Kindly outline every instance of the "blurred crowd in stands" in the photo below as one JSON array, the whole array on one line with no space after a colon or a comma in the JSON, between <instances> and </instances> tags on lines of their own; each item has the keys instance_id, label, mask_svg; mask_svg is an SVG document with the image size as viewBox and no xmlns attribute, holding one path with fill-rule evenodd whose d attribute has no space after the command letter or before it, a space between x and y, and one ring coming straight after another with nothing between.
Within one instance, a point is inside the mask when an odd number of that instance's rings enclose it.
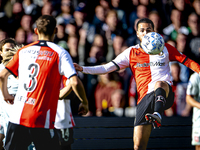
<instances>
[{"instance_id":1,"label":"blurred crowd in stands","mask_svg":"<svg viewBox=\"0 0 200 150\"><path fill-rule=\"evenodd\" d=\"M0 0L0 40L9 37L15 38L18 43L25 45L37 40L37 36L33 31L36 19L41 15L50 14L56 17L58 30L54 42L67 50L72 57L73 61L81 65L90 66L109 62L128 47L138 44L139 40L137 39L135 26L138 20L142 18L148 18L152 20L155 26L155 31L161 34L166 42L174 46L182 53L200 64L200 0ZM137 98L135 82L132 76L130 69L126 69L122 71L103 75L90 75L79 73L80 78L84 84L89 102L89 113L85 116L120 116L133 117L135 114L135 109ZM176 62L171 62L171 74L174 82L173 89L175 93L175 100L174 104L169 110L165 111L165 116L187 116L191 115L191 107L187 105L185 99L188 80L190 76L193 72L183 65ZM75 96L71 103L72 105L73 114L76 115L77 101ZM72 92L71 96L74 96Z\"/></svg>"}]
</instances>

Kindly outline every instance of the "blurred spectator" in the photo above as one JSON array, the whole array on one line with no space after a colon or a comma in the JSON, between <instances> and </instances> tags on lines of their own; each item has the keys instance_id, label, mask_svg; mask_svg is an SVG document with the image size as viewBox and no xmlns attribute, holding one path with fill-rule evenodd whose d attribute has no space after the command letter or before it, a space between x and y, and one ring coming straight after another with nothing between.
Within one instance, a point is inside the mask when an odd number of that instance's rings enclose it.
<instances>
[{"instance_id":1,"label":"blurred spectator","mask_svg":"<svg viewBox=\"0 0 200 150\"><path fill-rule=\"evenodd\" d=\"M125 41L123 37L119 35L116 35L113 39L113 40L112 44L108 44L108 52L106 56L106 61L108 62L112 60L113 59L122 52L122 46L124 45Z\"/></svg>"},{"instance_id":2,"label":"blurred spectator","mask_svg":"<svg viewBox=\"0 0 200 150\"><path fill-rule=\"evenodd\" d=\"M110 5L109 0L99 0L99 5L100 5L104 8L105 14L106 16L108 12L111 8L110 7Z\"/></svg>"},{"instance_id":3,"label":"blurred spectator","mask_svg":"<svg viewBox=\"0 0 200 150\"><path fill-rule=\"evenodd\" d=\"M103 57L104 52L102 48L103 47L101 47L94 45L93 45L90 50L89 55L88 62L91 63L100 64L104 62L105 61L104 56Z\"/></svg>"},{"instance_id":4,"label":"blurred spectator","mask_svg":"<svg viewBox=\"0 0 200 150\"><path fill-rule=\"evenodd\" d=\"M176 40L177 36L178 33L182 33L186 35L190 34L189 33L189 32L186 26L184 26L182 20L183 22L182 18L185 17L181 14L183 13L177 9L173 9L171 13L171 17L170 15L171 20L171 24L164 28L163 31L164 35L165 35L164 37L165 41L170 40L168 39Z\"/></svg>"},{"instance_id":5,"label":"blurred spectator","mask_svg":"<svg viewBox=\"0 0 200 150\"><path fill-rule=\"evenodd\" d=\"M121 0L111 0L111 9L113 9L117 11L118 20L121 22L122 22L122 28L125 30L127 30L128 26L127 25L126 16L126 12L122 9L120 8L121 4L120 5Z\"/></svg>"},{"instance_id":6,"label":"blurred spectator","mask_svg":"<svg viewBox=\"0 0 200 150\"><path fill-rule=\"evenodd\" d=\"M3 30L0 29L0 41L8 37L7 32Z\"/></svg>"},{"instance_id":7,"label":"blurred spectator","mask_svg":"<svg viewBox=\"0 0 200 150\"><path fill-rule=\"evenodd\" d=\"M191 106L186 103L186 98L187 82L182 82L180 78L180 73L181 69L179 65L180 64L176 62L172 62L170 68L171 76L172 74L173 82L172 89L175 95L174 103L170 109L165 111L166 116L171 116L176 115L186 117L190 115L191 111ZM170 112L171 111L173 112Z\"/></svg>"},{"instance_id":8,"label":"blurred spectator","mask_svg":"<svg viewBox=\"0 0 200 150\"><path fill-rule=\"evenodd\" d=\"M148 8L147 7L147 6L140 4L139 6L138 4L136 11L133 11L129 16L129 26L128 33L131 34L135 34L136 29L135 31L134 28L134 27L136 19L148 18L149 12Z\"/></svg>"},{"instance_id":9,"label":"blurred spectator","mask_svg":"<svg viewBox=\"0 0 200 150\"><path fill-rule=\"evenodd\" d=\"M26 33L24 29L20 27L20 28L17 29L15 35L15 39L17 43L25 45L27 44L26 41Z\"/></svg>"},{"instance_id":10,"label":"blurred spectator","mask_svg":"<svg viewBox=\"0 0 200 150\"><path fill-rule=\"evenodd\" d=\"M106 56L107 52L107 43L105 39L102 35L98 34L95 34L94 40L92 44L93 45L100 47L103 51L103 54L104 58ZM105 58L104 62L106 59L107 58Z\"/></svg>"},{"instance_id":11,"label":"blurred spectator","mask_svg":"<svg viewBox=\"0 0 200 150\"><path fill-rule=\"evenodd\" d=\"M188 15L191 13L192 9L191 5L188 3L186 3L186 0L173 0L173 4L172 7L182 12L183 17L184 15L182 22L182 24L186 26L187 22Z\"/></svg>"},{"instance_id":12,"label":"blurred spectator","mask_svg":"<svg viewBox=\"0 0 200 150\"><path fill-rule=\"evenodd\" d=\"M194 61L195 59L199 64L200 62L200 58L199 60L200 56L200 31L199 27L200 23L199 17L194 13L191 13L188 18L188 25L190 32L189 36L188 37L190 42L189 43L189 44Z\"/></svg>"},{"instance_id":13,"label":"blurred spectator","mask_svg":"<svg viewBox=\"0 0 200 150\"><path fill-rule=\"evenodd\" d=\"M136 105L136 99L137 101L136 93L137 95L136 83L132 74L130 81L129 89L128 93L129 91L129 106L131 107L135 107Z\"/></svg>"},{"instance_id":14,"label":"blurred spectator","mask_svg":"<svg viewBox=\"0 0 200 150\"><path fill-rule=\"evenodd\" d=\"M33 0L23 0L22 2L23 10L24 8L24 13L28 15L31 15L34 21L41 15L40 11L39 6L37 6L34 2L33 4Z\"/></svg>"},{"instance_id":15,"label":"blurred spectator","mask_svg":"<svg viewBox=\"0 0 200 150\"><path fill-rule=\"evenodd\" d=\"M76 23L74 19L75 18L73 18L69 20L69 22L65 27L65 32L67 35L68 36L76 36L74 35L78 36L79 35Z\"/></svg>"},{"instance_id":16,"label":"blurred spectator","mask_svg":"<svg viewBox=\"0 0 200 150\"><path fill-rule=\"evenodd\" d=\"M55 43L59 43L61 41L67 41L68 37L66 33L65 32L65 25L63 22L62 24L58 24L57 27L57 32L55 36L54 41Z\"/></svg>"},{"instance_id":17,"label":"blurred spectator","mask_svg":"<svg viewBox=\"0 0 200 150\"><path fill-rule=\"evenodd\" d=\"M117 89L121 89L121 83L118 78L119 78L117 73L116 72L114 73L105 74L101 75L98 75L98 83L95 90L95 96L96 112L96 116L100 117L103 116L110 115L108 111L108 108L112 106L111 99L111 95L113 91Z\"/></svg>"},{"instance_id":18,"label":"blurred spectator","mask_svg":"<svg viewBox=\"0 0 200 150\"><path fill-rule=\"evenodd\" d=\"M163 27L162 20L160 16L158 11L156 11L154 10L150 12L148 18L153 21L154 25L154 31L162 35L163 35L163 30L162 32Z\"/></svg>"},{"instance_id":19,"label":"blurred spectator","mask_svg":"<svg viewBox=\"0 0 200 150\"><path fill-rule=\"evenodd\" d=\"M73 8L74 9L71 3L71 0L61 0L61 7L60 5L61 9L61 13L56 17L57 23L58 24L64 23L65 25L69 23L69 20L73 18L73 10L74 12Z\"/></svg>"},{"instance_id":20,"label":"blurred spectator","mask_svg":"<svg viewBox=\"0 0 200 150\"><path fill-rule=\"evenodd\" d=\"M137 38L137 34L135 33L136 34L132 34L127 38L126 43L128 47L135 45L140 43L139 39ZM138 31L137 30L136 27L137 23L139 20L139 19L138 17L135 21L134 26L134 32Z\"/></svg>"},{"instance_id":21,"label":"blurred spectator","mask_svg":"<svg viewBox=\"0 0 200 150\"><path fill-rule=\"evenodd\" d=\"M32 42L33 42L32 37L34 33L32 25L33 25L33 23L32 16L30 15L23 15L20 23L21 24L21 28L23 28L25 30L26 34L26 43L28 44Z\"/></svg>"},{"instance_id":22,"label":"blurred spectator","mask_svg":"<svg viewBox=\"0 0 200 150\"><path fill-rule=\"evenodd\" d=\"M74 14L74 18L79 32L80 28L81 29L85 30L86 34L85 40L90 44L92 43L94 38L95 32L95 26L87 21L86 5L86 4L82 2L80 3L79 3L75 10L73 16Z\"/></svg>"},{"instance_id":23,"label":"blurred spectator","mask_svg":"<svg viewBox=\"0 0 200 150\"><path fill-rule=\"evenodd\" d=\"M105 20L105 24L103 25L101 31L100 29L100 34L106 38L108 44L111 45L112 45L113 40L116 35L124 36L122 37L125 39L127 38L127 34L126 30L123 29L122 24L118 19L117 14L118 13L114 10L110 10L107 15Z\"/></svg>"},{"instance_id":24,"label":"blurred spectator","mask_svg":"<svg viewBox=\"0 0 200 150\"><path fill-rule=\"evenodd\" d=\"M193 0L192 5L192 6L194 10L198 15L199 17L200 15L200 0Z\"/></svg>"},{"instance_id":25,"label":"blurred spectator","mask_svg":"<svg viewBox=\"0 0 200 150\"><path fill-rule=\"evenodd\" d=\"M58 10L57 12L54 8L53 2L49 1L47 1L47 3L46 1L41 9L41 15L51 15L55 17L58 15Z\"/></svg>"},{"instance_id":26,"label":"blurred spectator","mask_svg":"<svg viewBox=\"0 0 200 150\"><path fill-rule=\"evenodd\" d=\"M177 44L176 41L175 41L171 39L170 39L165 43L167 43L173 46L174 47L176 47Z\"/></svg>"},{"instance_id":27,"label":"blurred spectator","mask_svg":"<svg viewBox=\"0 0 200 150\"><path fill-rule=\"evenodd\" d=\"M3 3L3 0L0 0L0 22L4 22L0 24L0 29L5 30L6 30L7 26L8 28L7 22L8 24L8 18L6 14L4 8L5 4L5 0Z\"/></svg>"},{"instance_id":28,"label":"blurred spectator","mask_svg":"<svg viewBox=\"0 0 200 150\"><path fill-rule=\"evenodd\" d=\"M24 10L22 4L19 2L17 2L13 4L12 12L12 16L13 17L9 18L8 23L8 29L9 27L8 33L9 37L14 37L15 35L16 30L20 27L21 27L20 23L23 15L24 15Z\"/></svg>"},{"instance_id":29,"label":"blurred spectator","mask_svg":"<svg viewBox=\"0 0 200 150\"><path fill-rule=\"evenodd\" d=\"M5 2L4 6L4 10L7 17L10 18L12 17L13 13L13 6L15 2L18 2L15 0L7 0L6 2L4 1ZM3 0L2 1L3 3Z\"/></svg>"},{"instance_id":30,"label":"blurred spectator","mask_svg":"<svg viewBox=\"0 0 200 150\"><path fill-rule=\"evenodd\" d=\"M96 112L94 92L95 94L95 87L96 87L98 82L97 75L84 74L86 75L84 75L85 83L86 92L89 102L89 109L91 113L89 114L95 114ZM92 46L89 53L89 57L87 59L87 65L92 66L101 64L105 61L103 55L103 51L102 47L100 47L97 45L92 45Z\"/></svg>"},{"instance_id":31,"label":"blurred spectator","mask_svg":"<svg viewBox=\"0 0 200 150\"><path fill-rule=\"evenodd\" d=\"M181 33L178 33L176 41L170 40L169 40L166 42L173 46L177 48L177 50L186 55L190 58L193 59L192 55L191 54L190 49L188 45L187 38L187 36ZM180 63L179 62L179 66L181 67L180 76L180 78L182 82L188 82L190 75L192 72L191 70L184 65Z\"/></svg>"},{"instance_id":32,"label":"blurred spectator","mask_svg":"<svg viewBox=\"0 0 200 150\"><path fill-rule=\"evenodd\" d=\"M195 37L200 36L200 27L199 29L200 21L200 17L199 19L200 15L199 17L195 12L193 12L189 14L187 22L189 31L190 32L188 36L189 41L190 40Z\"/></svg>"},{"instance_id":33,"label":"blurred spectator","mask_svg":"<svg viewBox=\"0 0 200 150\"><path fill-rule=\"evenodd\" d=\"M110 116L123 117L125 114L125 93L124 91L120 89L117 89L113 91L111 95L111 104L112 106L108 108L110 115Z\"/></svg>"},{"instance_id":34,"label":"blurred spectator","mask_svg":"<svg viewBox=\"0 0 200 150\"><path fill-rule=\"evenodd\" d=\"M97 5L95 8L95 12L94 17L92 22L94 25L96 29L98 29L102 28L102 26L105 22L105 11L103 7L101 5Z\"/></svg>"},{"instance_id":35,"label":"blurred spectator","mask_svg":"<svg viewBox=\"0 0 200 150\"><path fill-rule=\"evenodd\" d=\"M69 36L68 38L68 42L67 40L69 54L71 55L73 62L79 63L78 50L78 37L76 36Z\"/></svg>"}]
</instances>

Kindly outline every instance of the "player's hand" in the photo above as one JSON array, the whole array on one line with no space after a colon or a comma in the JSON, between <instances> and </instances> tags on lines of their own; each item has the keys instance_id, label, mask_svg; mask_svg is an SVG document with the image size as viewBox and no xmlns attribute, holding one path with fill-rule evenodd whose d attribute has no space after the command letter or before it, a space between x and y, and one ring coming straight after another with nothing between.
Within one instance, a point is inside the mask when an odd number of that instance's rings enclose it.
<instances>
[{"instance_id":1,"label":"player's hand","mask_svg":"<svg viewBox=\"0 0 200 150\"><path fill-rule=\"evenodd\" d=\"M9 95L5 98L3 99L9 104L14 104L14 96L10 95Z\"/></svg>"},{"instance_id":2,"label":"player's hand","mask_svg":"<svg viewBox=\"0 0 200 150\"><path fill-rule=\"evenodd\" d=\"M89 111L88 104L80 103L78 111L79 116L80 115L86 115L88 112Z\"/></svg>"},{"instance_id":3,"label":"player's hand","mask_svg":"<svg viewBox=\"0 0 200 150\"><path fill-rule=\"evenodd\" d=\"M76 63L73 63L75 68L77 71L81 71L82 72L83 71L83 67L82 67Z\"/></svg>"}]
</instances>

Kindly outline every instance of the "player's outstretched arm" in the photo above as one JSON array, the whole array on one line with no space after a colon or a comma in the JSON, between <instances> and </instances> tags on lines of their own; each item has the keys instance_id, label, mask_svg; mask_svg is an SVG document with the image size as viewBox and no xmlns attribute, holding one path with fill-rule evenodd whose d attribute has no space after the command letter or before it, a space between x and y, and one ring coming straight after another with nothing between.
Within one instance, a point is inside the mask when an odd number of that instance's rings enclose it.
<instances>
[{"instance_id":1,"label":"player's outstretched arm","mask_svg":"<svg viewBox=\"0 0 200 150\"><path fill-rule=\"evenodd\" d=\"M76 76L72 76L70 79L70 83L72 87L73 90L79 99L82 103L79 107L79 114L83 115L87 114L88 110L89 110L88 106L88 102L85 91L84 87L80 79Z\"/></svg>"},{"instance_id":2,"label":"player's outstretched arm","mask_svg":"<svg viewBox=\"0 0 200 150\"><path fill-rule=\"evenodd\" d=\"M110 62L105 64L93 66L81 66L75 63L74 64L75 69L78 71L80 71L85 74L90 74L97 75L104 74L119 70L119 69L113 61Z\"/></svg>"},{"instance_id":3,"label":"player's outstretched arm","mask_svg":"<svg viewBox=\"0 0 200 150\"><path fill-rule=\"evenodd\" d=\"M6 69L3 69L0 73L0 86L2 93L4 97L4 99L7 103L12 104L14 103L14 97L8 93L7 85L7 81L8 77L11 73Z\"/></svg>"},{"instance_id":4,"label":"player's outstretched arm","mask_svg":"<svg viewBox=\"0 0 200 150\"><path fill-rule=\"evenodd\" d=\"M77 71L81 71L82 72L83 71L83 67L77 64L78 63L73 63L75 68Z\"/></svg>"}]
</instances>

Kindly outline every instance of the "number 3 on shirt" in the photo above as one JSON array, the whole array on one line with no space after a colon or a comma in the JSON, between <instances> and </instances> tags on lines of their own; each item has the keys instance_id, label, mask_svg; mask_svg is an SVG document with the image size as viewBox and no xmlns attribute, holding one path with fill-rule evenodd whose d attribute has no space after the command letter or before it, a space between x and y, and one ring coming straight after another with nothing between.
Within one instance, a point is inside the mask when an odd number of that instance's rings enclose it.
<instances>
[{"instance_id":1,"label":"number 3 on shirt","mask_svg":"<svg viewBox=\"0 0 200 150\"><path fill-rule=\"evenodd\" d=\"M30 71L29 78L29 82L26 82L30 84L28 84L24 83L24 87L26 91L32 92L35 88L37 84L37 80L36 77L38 76L39 70L39 65L37 63L33 63L28 66L28 70Z\"/></svg>"}]
</instances>

